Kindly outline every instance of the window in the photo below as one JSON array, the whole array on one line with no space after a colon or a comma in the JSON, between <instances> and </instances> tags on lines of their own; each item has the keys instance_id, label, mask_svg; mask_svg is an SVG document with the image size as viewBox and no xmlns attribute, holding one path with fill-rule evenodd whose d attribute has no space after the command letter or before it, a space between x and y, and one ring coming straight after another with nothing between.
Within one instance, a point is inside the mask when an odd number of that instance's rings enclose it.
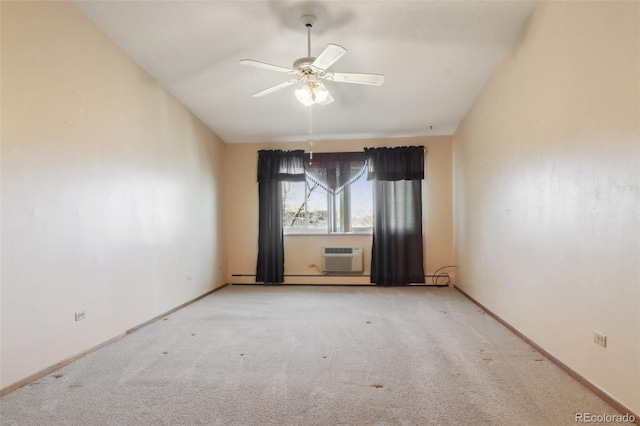
<instances>
[{"instance_id":1,"label":"window","mask_svg":"<svg viewBox=\"0 0 640 426\"><path fill-rule=\"evenodd\" d=\"M315 155L312 160L308 154L306 160L306 182L283 182L283 226L286 234L303 233L328 233L371 232L373 221L373 195L372 184L367 178L363 157L358 153L324 153Z\"/></svg>"}]
</instances>

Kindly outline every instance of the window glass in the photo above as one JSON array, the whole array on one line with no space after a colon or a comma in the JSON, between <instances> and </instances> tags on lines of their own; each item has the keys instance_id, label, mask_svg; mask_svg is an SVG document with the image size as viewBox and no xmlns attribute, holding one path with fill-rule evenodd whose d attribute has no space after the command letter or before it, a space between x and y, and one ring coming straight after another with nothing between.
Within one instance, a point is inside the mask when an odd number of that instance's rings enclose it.
<instances>
[{"instance_id":1,"label":"window glass","mask_svg":"<svg viewBox=\"0 0 640 426\"><path fill-rule=\"evenodd\" d=\"M307 228L310 229L326 230L328 223L327 191L318 184L316 183L312 183L307 180L307 211L308 217L307 224Z\"/></svg>"},{"instance_id":2,"label":"window glass","mask_svg":"<svg viewBox=\"0 0 640 426\"><path fill-rule=\"evenodd\" d=\"M336 194L310 179L305 182L283 182L283 225L286 233L315 233L366 232L370 231L373 223L373 204L372 183L366 180L366 171L365 174Z\"/></svg>"},{"instance_id":3,"label":"window glass","mask_svg":"<svg viewBox=\"0 0 640 426\"><path fill-rule=\"evenodd\" d=\"M283 182L283 224L285 229L302 229L306 228L305 191L306 182Z\"/></svg>"},{"instance_id":4,"label":"window glass","mask_svg":"<svg viewBox=\"0 0 640 426\"><path fill-rule=\"evenodd\" d=\"M351 223L352 229L361 228L371 228L373 225L373 191L372 182L367 180L366 171L364 176L363 176L351 185Z\"/></svg>"}]
</instances>

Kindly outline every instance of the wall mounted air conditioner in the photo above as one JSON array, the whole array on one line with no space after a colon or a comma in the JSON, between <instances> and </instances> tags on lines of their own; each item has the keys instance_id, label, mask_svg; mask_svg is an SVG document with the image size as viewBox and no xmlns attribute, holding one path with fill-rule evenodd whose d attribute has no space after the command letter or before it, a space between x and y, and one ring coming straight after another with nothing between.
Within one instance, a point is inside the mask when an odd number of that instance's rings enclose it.
<instances>
[{"instance_id":1,"label":"wall mounted air conditioner","mask_svg":"<svg viewBox=\"0 0 640 426\"><path fill-rule=\"evenodd\" d=\"M323 272L363 272L363 247L323 247Z\"/></svg>"}]
</instances>

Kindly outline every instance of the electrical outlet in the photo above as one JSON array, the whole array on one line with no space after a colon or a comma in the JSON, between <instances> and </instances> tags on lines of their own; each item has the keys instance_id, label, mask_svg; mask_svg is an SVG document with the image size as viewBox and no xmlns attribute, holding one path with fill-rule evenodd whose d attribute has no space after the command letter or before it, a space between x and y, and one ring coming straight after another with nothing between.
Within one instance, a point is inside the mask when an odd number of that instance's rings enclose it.
<instances>
[{"instance_id":1,"label":"electrical outlet","mask_svg":"<svg viewBox=\"0 0 640 426\"><path fill-rule=\"evenodd\" d=\"M82 320L84 320L86 317L86 311L75 312L75 320L76 322Z\"/></svg>"},{"instance_id":2,"label":"electrical outlet","mask_svg":"<svg viewBox=\"0 0 640 426\"><path fill-rule=\"evenodd\" d=\"M593 335L593 342L603 347L606 347L606 335L594 330Z\"/></svg>"}]
</instances>

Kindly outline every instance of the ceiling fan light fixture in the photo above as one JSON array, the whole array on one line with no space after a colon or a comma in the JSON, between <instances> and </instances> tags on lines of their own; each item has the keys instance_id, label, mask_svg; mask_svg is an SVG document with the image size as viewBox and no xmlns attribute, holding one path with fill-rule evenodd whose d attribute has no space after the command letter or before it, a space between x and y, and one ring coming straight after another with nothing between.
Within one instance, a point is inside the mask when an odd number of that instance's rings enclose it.
<instances>
[{"instance_id":1,"label":"ceiling fan light fixture","mask_svg":"<svg viewBox=\"0 0 640 426\"><path fill-rule=\"evenodd\" d=\"M306 83L299 88L295 90L295 96L302 104L306 106L310 106L315 103L314 99L314 95L312 90Z\"/></svg>"},{"instance_id":2,"label":"ceiling fan light fixture","mask_svg":"<svg viewBox=\"0 0 640 426\"><path fill-rule=\"evenodd\" d=\"M314 102L320 104L325 104L329 97L329 93L325 86L320 82L316 82L313 87L312 90L315 96L314 97Z\"/></svg>"},{"instance_id":3,"label":"ceiling fan light fixture","mask_svg":"<svg viewBox=\"0 0 640 426\"><path fill-rule=\"evenodd\" d=\"M295 91L295 96L303 105L308 106L315 104L325 105L332 102L333 100L325 86L320 82L308 81Z\"/></svg>"},{"instance_id":4,"label":"ceiling fan light fixture","mask_svg":"<svg viewBox=\"0 0 640 426\"><path fill-rule=\"evenodd\" d=\"M327 95L324 101L320 102L318 104L325 105L332 103L334 100L330 93L328 92L327 91Z\"/></svg>"}]
</instances>

